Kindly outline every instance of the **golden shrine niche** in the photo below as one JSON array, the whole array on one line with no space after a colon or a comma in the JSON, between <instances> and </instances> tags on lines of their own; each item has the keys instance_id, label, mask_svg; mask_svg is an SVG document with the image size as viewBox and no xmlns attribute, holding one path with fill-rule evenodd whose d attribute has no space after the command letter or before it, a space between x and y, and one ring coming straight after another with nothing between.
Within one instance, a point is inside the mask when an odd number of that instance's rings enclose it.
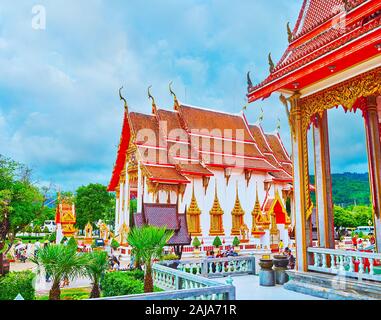
<instances>
[{"instance_id":1,"label":"golden shrine niche","mask_svg":"<svg viewBox=\"0 0 381 320\"><path fill-rule=\"evenodd\" d=\"M62 199L59 199L57 207L58 213L60 216L60 220L62 227L62 232L65 237L73 237L77 232L78 231L74 226L76 223L75 205L71 199L67 197L66 197L61 200Z\"/></svg>"},{"instance_id":2,"label":"golden shrine niche","mask_svg":"<svg viewBox=\"0 0 381 320\"><path fill-rule=\"evenodd\" d=\"M231 235L235 236L240 235L241 235L241 228L244 224L244 217L245 213L243 209L242 208L241 203L239 198L238 187L238 181L236 184L236 198L234 207L231 213L232 215L232 226Z\"/></svg>"},{"instance_id":3,"label":"golden shrine niche","mask_svg":"<svg viewBox=\"0 0 381 320\"><path fill-rule=\"evenodd\" d=\"M194 189L194 185L193 183L192 192L192 198L189 207L186 212L187 216L188 230L192 237L193 236L201 236L202 234L200 223L200 219L201 211L198 205L195 195Z\"/></svg>"},{"instance_id":4,"label":"golden shrine niche","mask_svg":"<svg viewBox=\"0 0 381 320\"><path fill-rule=\"evenodd\" d=\"M89 222L88 222L84 229L85 233L84 243L87 244L92 244L93 238L92 239L93 228L91 223Z\"/></svg>"},{"instance_id":5,"label":"golden shrine niche","mask_svg":"<svg viewBox=\"0 0 381 320\"><path fill-rule=\"evenodd\" d=\"M98 229L99 227L100 234L100 238L103 239L106 245L109 243L109 240L112 236L112 234L110 230L107 225L107 224L100 220L97 224Z\"/></svg>"},{"instance_id":6,"label":"golden shrine niche","mask_svg":"<svg viewBox=\"0 0 381 320\"><path fill-rule=\"evenodd\" d=\"M267 219L263 216L259 200L258 193L258 189L257 187L256 194L256 199L254 208L252 212L252 228L251 232L255 239L256 238L261 238L264 234L265 236L264 226L268 226L269 225Z\"/></svg>"},{"instance_id":7,"label":"golden shrine niche","mask_svg":"<svg viewBox=\"0 0 381 320\"><path fill-rule=\"evenodd\" d=\"M218 197L217 188L217 182L215 185L215 195L213 205L209 213L210 213L210 228L209 235L212 236L224 236L225 234L223 226L223 220L222 220L224 212L221 207Z\"/></svg>"}]
</instances>

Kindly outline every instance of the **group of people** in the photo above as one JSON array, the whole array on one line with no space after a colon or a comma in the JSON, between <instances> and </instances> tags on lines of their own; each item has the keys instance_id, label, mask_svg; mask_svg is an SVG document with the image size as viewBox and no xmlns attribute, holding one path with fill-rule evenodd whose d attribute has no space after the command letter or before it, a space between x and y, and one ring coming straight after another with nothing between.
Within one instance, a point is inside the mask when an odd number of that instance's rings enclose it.
<instances>
[{"instance_id":1,"label":"group of people","mask_svg":"<svg viewBox=\"0 0 381 320\"><path fill-rule=\"evenodd\" d=\"M218 252L217 254L212 250L207 252L207 258L221 258L233 256L238 256L238 253L235 252L233 248L234 247L230 247L226 250L223 250Z\"/></svg>"}]
</instances>

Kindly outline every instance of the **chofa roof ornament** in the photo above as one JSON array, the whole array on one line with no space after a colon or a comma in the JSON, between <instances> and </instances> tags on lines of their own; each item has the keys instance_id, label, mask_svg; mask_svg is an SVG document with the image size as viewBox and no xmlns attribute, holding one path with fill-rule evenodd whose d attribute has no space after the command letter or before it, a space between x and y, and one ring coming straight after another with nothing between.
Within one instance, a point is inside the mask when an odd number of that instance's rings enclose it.
<instances>
[{"instance_id":1,"label":"chofa roof ornament","mask_svg":"<svg viewBox=\"0 0 381 320\"><path fill-rule=\"evenodd\" d=\"M121 92L123 88L123 85L119 90L119 96L121 101L124 101L124 107L126 112L128 113L128 105L126 99L123 97Z\"/></svg>"},{"instance_id":2,"label":"chofa roof ornament","mask_svg":"<svg viewBox=\"0 0 381 320\"><path fill-rule=\"evenodd\" d=\"M152 114L156 114L157 110L157 109L154 97L152 95L150 90L152 87L152 85L150 85L147 90L148 98L152 100Z\"/></svg>"},{"instance_id":3,"label":"chofa roof ornament","mask_svg":"<svg viewBox=\"0 0 381 320\"><path fill-rule=\"evenodd\" d=\"M169 84L169 89L170 93L174 98L174 109L177 110L178 110L179 104L178 99L177 101L177 97L176 95L172 89L172 84L173 84L172 80Z\"/></svg>"}]
</instances>

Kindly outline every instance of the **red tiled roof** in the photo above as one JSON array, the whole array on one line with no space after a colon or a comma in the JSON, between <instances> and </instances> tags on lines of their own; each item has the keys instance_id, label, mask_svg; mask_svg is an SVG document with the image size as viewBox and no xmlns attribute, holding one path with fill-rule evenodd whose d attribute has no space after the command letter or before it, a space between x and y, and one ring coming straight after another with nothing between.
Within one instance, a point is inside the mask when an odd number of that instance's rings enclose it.
<instances>
[{"instance_id":1,"label":"red tiled roof","mask_svg":"<svg viewBox=\"0 0 381 320\"><path fill-rule=\"evenodd\" d=\"M184 214L179 214L178 217L180 225L180 228L176 231L172 238L168 241L168 245L189 245L191 242L191 237L188 231L186 215Z\"/></svg>"},{"instance_id":2,"label":"red tiled roof","mask_svg":"<svg viewBox=\"0 0 381 320\"><path fill-rule=\"evenodd\" d=\"M177 205L167 204L153 204L143 203L143 217L146 224L155 226L160 227L164 227L164 226L168 229L173 230L177 230L181 227L178 218L177 209Z\"/></svg>"},{"instance_id":3,"label":"red tiled roof","mask_svg":"<svg viewBox=\"0 0 381 320\"><path fill-rule=\"evenodd\" d=\"M245 117L193 107L181 105L178 111L157 110L155 115L148 115L132 112L126 117L122 133L121 144L117 160L117 168L114 172L109 190L115 190L126 159L126 153L131 133L135 138L138 152L150 180L155 182L171 184L179 184L190 183L186 177L191 175L210 176L214 174L206 167L235 167L264 172L278 172L283 170L272 155L265 154L261 152L272 152L265 137L251 133ZM178 137L169 134L173 129L178 133ZM230 129L230 135L226 136L224 129ZM194 135L196 129L201 131L197 132L203 136ZM235 135L238 129L241 133L241 137ZM195 148L195 141L198 141L198 149ZM202 131L202 129L211 130L208 132ZM221 129L219 132L213 129Z\"/></svg>"},{"instance_id":4,"label":"red tiled roof","mask_svg":"<svg viewBox=\"0 0 381 320\"><path fill-rule=\"evenodd\" d=\"M321 58L328 60L327 55L352 43L356 40L361 41L369 45L361 36L377 29L381 23L380 10L381 6L379 1L373 0L348 0L348 5L345 12L343 0L305 0L302 7L297 23L293 32L293 39L280 60L267 78L256 86L249 88L249 101L267 97L272 92L282 88L290 90L295 90L294 84L298 81L299 89L322 78L329 76L331 72L322 64L312 70L318 74L308 79L303 79L304 83L299 83L299 78L306 77L311 70L303 74L302 70ZM366 59L377 54L377 50L370 51L363 45L355 49L368 51L356 56L360 59ZM354 54L347 50L348 60L343 60L339 53L335 60L342 60L342 66L337 63L337 70L346 68L350 60L349 55ZM375 36L373 41L378 41ZM281 83L276 82L281 79ZM297 77L294 73L298 73Z\"/></svg>"},{"instance_id":5,"label":"red tiled roof","mask_svg":"<svg viewBox=\"0 0 381 320\"><path fill-rule=\"evenodd\" d=\"M177 209L177 205L161 204L143 204L143 213L138 213L133 215L134 219L134 223L135 227L141 227L145 225L153 225L159 227L165 227L170 230L174 230L174 234L168 242L167 245L189 245L191 242L191 238L188 230L186 216L185 214L178 214Z\"/></svg>"}]
</instances>

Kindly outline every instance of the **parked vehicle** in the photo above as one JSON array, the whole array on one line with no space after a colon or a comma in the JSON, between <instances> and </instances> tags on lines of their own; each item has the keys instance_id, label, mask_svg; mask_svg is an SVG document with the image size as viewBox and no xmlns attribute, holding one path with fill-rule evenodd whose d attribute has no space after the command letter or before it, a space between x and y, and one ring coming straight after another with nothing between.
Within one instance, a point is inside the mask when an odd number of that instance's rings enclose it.
<instances>
[{"instance_id":1,"label":"parked vehicle","mask_svg":"<svg viewBox=\"0 0 381 320\"><path fill-rule=\"evenodd\" d=\"M355 231L354 230L355 234L358 234L362 232L364 236L365 235L373 235L374 233L374 227L372 226L362 226L358 227Z\"/></svg>"},{"instance_id":2,"label":"parked vehicle","mask_svg":"<svg viewBox=\"0 0 381 320\"><path fill-rule=\"evenodd\" d=\"M56 231L56 224L54 220L47 220L45 221L44 222L44 226L43 224L42 230L46 228L45 227L49 230L50 233L52 233Z\"/></svg>"}]
</instances>

